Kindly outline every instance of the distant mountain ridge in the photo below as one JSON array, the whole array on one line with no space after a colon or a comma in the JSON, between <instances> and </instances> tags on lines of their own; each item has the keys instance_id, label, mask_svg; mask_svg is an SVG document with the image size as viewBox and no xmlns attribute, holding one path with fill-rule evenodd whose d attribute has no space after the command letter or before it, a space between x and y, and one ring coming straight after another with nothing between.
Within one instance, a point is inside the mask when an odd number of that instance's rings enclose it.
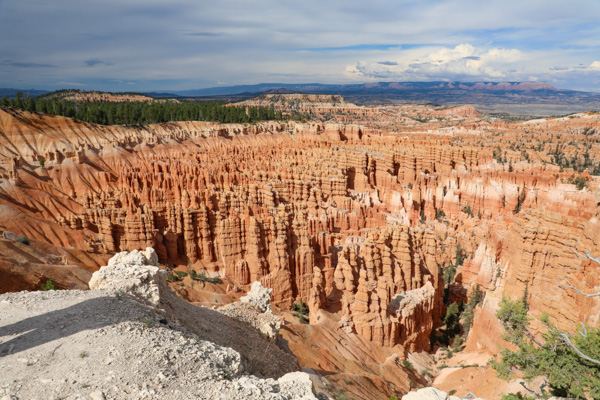
<instances>
[{"instance_id":1,"label":"distant mountain ridge","mask_svg":"<svg viewBox=\"0 0 600 400\"><path fill-rule=\"evenodd\" d=\"M600 93L586 92L556 88L545 82L440 82L385 82L350 84L321 84L317 83L299 84L288 84L266 83L255 85L243 85L224 87L219 87L173 92L179 96L227 98L237 96L237 100L253 97L263 93L288 93L293 92L319 94L342 95L344 99L355 104L369 106L376 105L413 103L422 104L428 103L452 106L471 104L481 111L540 116L561 115L583 111L600 110Z\"/></svg>"},{"instance_id":2,"label":"distant mountain ridge","mask_svg":"<svg viewBox=\"0 0 600 400\"><path fill-rule=\"evenodd\" d=\"M555 87L545 82L449 82L439 81L437 82L386 82L351 84L331 84L309 83L296 84L274 83L264 83L252 85L239 85L179 91L171 92L180 96L202 96L231 95L245 93L259 93L276 90L323 93L332 94L351 93L359 91L382 92L425 90L463 90L474 91L478 90L491 91L514 91L525 92L539 90L559 91Z\"/></svg>"},{"instance_id":3,"label":"distant mountain ridge","mask_svg":"<svg viewBox=\"0 0 600 400\"><path fill-rule=\"evenodd\" d=\"M31 97L35 97L43 95L47 93L49 93L49 91L43 90L31 89L27 90L10 88L0 88L0 97L2 97L6 95L10 98L16 97L15 96L18 91L19 91L23 93L23 95L28 95Z\"/></svg>"},{"instance_id":4,"label":"distant mountain ridge","mask_svg":"<svg viewBox=\"0 0 600 400\"><path fill-rule=\"evenodd\" d=\"M263 83L252 85L241 85L206 88L180 91L144 92L145 95L157 98L164 97L197 97L203 100L242 101L266 93L297 93L341 95L349 102L365 106L409 103L424 104L428 103L451 106L470 104L482 111L539 116L562 115L575 112L600 110L600 93L577 91L557 88L545 82L476 82L439 81L435 82L382 82L347 84L302 83L298 84L274 83ZM48 92L32 89L24 92L33 97ZM0 97L5 93L12 97L17 89L0 89Z\"/></svg>"}]
</instances>

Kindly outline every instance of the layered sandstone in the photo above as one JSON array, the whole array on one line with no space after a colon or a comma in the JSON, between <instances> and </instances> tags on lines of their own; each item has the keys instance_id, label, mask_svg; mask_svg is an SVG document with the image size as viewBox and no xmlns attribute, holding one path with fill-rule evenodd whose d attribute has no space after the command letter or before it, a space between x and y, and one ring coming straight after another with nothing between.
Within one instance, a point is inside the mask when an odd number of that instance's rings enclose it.
<instances>
[{"instance_id":1,"label":"layered sandstone","mask_svg":"<svg viewBox=\"0 0 600 400\"><path fill-rule=\"evenodd\" d=\"M567 279L586 292L597 290L593 263L575 255L588 250L597 256L600 243L598 220L597 179L551 163L559 152L574 166L579 161L600 162L600 148L596 142L599 116L588 113L562 119L508 123L486 119L468 107L448 110L408 105L377 109L378 117L357 117L361 124L286 121L246 125L186 122L137 127L101 126L11 110L0 110L0 129L4 136L0 150L0 228L66 249L74 247L98 255L153 246L163 267L223 278L231 294L247 291L254 280L271 289L273 306L289 310L295 301L309 304L311 325L318 324L320 311L336 317L343 333L380 347L414 351L430 349L429 336L444 314L442 268L454 262L458 245L466 258L451 288L451 298L463 301L478 283L491 299L505 293L519 297L528 286L531 311L536 315L546 311L556 316L561 328L585 319L596 321L599 307L596 299L588 299L562 287ZM177 290L190 300L198 299L188 277ZM575 177L590 178L580 191L572 182ZM558 288L547 296L547 287Z\"/></svg>"}]
</instances>

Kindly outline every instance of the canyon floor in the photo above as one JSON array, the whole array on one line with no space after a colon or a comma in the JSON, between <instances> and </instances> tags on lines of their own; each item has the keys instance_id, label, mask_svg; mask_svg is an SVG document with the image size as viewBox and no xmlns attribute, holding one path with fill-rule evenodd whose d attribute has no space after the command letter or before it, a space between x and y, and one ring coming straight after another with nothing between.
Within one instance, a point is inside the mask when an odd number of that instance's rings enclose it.
<instances>
[{"instance_id":1,"label":"canyon floor","mask_svg":"<svg viewBox=\"0 0 600 400\"><path fill-rule=\"evenodd\" d=\"M251 124L225 124L192 121L140 126L102 126L59 117L0 107L0 293L40 290L50 280L60 289L85 290L92 275L117 252L153 247L175 293L192 304L218 308L239 300L256 280L272 290L272 309L282 320L280 335L303 368L324 379L321 390L334 398L385 399L430 385L462 397L471 392L484 399L499 399L502 394L524 389L518 380L507 382L498 379L488 363L506 344L500 338L503 329L495 316L501 297L526 298L534 319L547 312L559 328L572 332L580 321L597 327L600 319L600 297L587 297L567 287L569 282L584 293L599 292L598 265L580 254L600 254L600 113L588 112L559 117L511 121L489 116L470 106L390 105L363 108L345 101L340 96L294 95L263 95L244 104L307 116L305 121L274 121ZM462 346L451 347L444 337L443 317L451 303L467 304L478 287L484 298L473 310L472 322L461 328ZM42 302L43 292L7 295L15 307L29 298ZM18 370L25 375L36 368L35 355L29 353ZM145 327L130 319L123 323L134 334ZM306 308L306 325L298 310Z\"/></svg>"}]
</instances>

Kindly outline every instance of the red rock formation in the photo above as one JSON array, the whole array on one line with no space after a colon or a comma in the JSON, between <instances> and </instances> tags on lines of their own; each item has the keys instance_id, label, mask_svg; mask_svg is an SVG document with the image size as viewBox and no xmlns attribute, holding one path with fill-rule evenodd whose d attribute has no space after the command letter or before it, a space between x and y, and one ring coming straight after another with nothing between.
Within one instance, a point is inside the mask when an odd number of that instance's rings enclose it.
<instances>
[{"instance_id":1,"label":"red rock formation","mask_svg":"<svg viewBox=\"0 0 600 400\"><path fill-rule=\"evenodd\" d=\"M345 332L379 346L428 351L430 334L443 313L441 267L453 261L459 244L467 257L457 274L452 298L462 299L478 283L490 297L499 297L503 291L517 297L528 284L533 314L548 311L558 316L561 328L598 314L598 303L559 287L568 279L585 291L598 290L593 265L570 250L599 252L597 181L592 177L583 191L570 184L576 175L574 171L549 164L551 153L568 138L570 145L559 150L572 159L585 149L589 161L600 162L600 149L581 128L597 124L594 114L532 123L488 123L470 112L446 115L424 105L380 108L380 119L362 124L274 122L246 125L187 122L138 127L102 126L79 123L63 118L6 110L0 111L0 129L3 135L0 151L0 226L39 241L98 254L154 246L162 263L226 278L231 291L246 290L254 280L274 289L273 305L289 309L297 300L309 303L311 323L317 323L320 309L338 317ZM547 287L559 288L550 295L542 294ZM194 299L191 288L186 288L186 298Z\"/></svg>"}]
</instances>

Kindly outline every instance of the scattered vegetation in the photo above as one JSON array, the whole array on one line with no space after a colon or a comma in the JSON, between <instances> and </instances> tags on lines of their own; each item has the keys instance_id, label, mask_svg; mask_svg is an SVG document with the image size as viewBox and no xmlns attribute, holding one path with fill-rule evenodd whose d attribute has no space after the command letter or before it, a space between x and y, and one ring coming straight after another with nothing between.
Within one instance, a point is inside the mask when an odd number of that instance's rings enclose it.
<instances>
[{"instance_id":1,"label":"scattered vegetation","mask_svg":"<svg viewBox=\"0 0 600 400\"><path fill-rule=\"evenodd\" d=\"M523 188L518 188L517 204L516 205L514 211L513 209L513 214L516 214L520 212L522 208L522 205L525 199L526 195L526 189L524 185L523 184Z\"/></svg>"},{"instance_id":2,"label":"scattered vegetation","mask_svg":"<svg viewBox=\"0 0 600 400\"><path fill-rule=\"evenodd\" d=\"M188 275L186 272L180 271L171 271L166 278L168 282L175 282L180 281Z\"/></svg>"},{"instance_id":3,"label":"scattered vegetation","mask_svg":"<svg viewBox=\"0 0 600 400\"><path fill-rule=\"evenodd\" d=\"M460 310L459 305L454 301L447 309L446 313L443 320L445 326L446 334L449 336L460 332Z\"/></svg>"},{"instance_id":4,"label":"scattered vegetation","mask_svg":"<svg viewBox=\"0 0 600 400\"><path fill-rule=\"evenodd\" d=\"M471 327L474 315L474 311L477 305L480 304L483 299L483 294L480 289L480 285L476 285L475 289L468 302L463 313L462 318L463 337L467 337Z\"/></svg>"},{"instance_id":5,"label":"scattered vegetation","mask_svg":"<svg viewBox=\"0 0 600 400\"><path fill-rule=\"evenodd\" d=\"M466 206L462 208L462 211L468 215L473 218L474 216L474 214L470 206L471 205L466 205Z\"/></svg>"},{"instance_id":6,"label":"scattered vegetation","mask_svg":"<svg viewBox=\"0 0 600 400\"><path fill-rule=\"evenodd\" d=\"M404 359L402 362L403 366L408 369L411 370L415 370L414 366L412 364L408 359Z\"/></svg>"},{"instance_id":7,"label":"scattered vegetation","mask_svg":"<svg viewBox=\"0 0 600 400\"><path fill-rule=\"evenodd\" d=\"M143 323L148 327L152 324L153 320L153 318L148 316L144 317L140 317L138 320L138 321Z\"/></svg>"},{"instance_id":8,"label":"scattered vegetation","mask_svg":"<svg viewBox=\"0 0 600 400\"><path fill-rule=\"evenodd\" d=\"M551 157L551 163L558 166L562 169L571 168L576 172L580 173L586 170L592 175L600 175L600 163L592 161L589 153L589 149L586 148L585 152L578 152L570 157L565 152L565 147L561 144L557 144L554 150L546 154Z\"/></svg>"},{"instance_id":9,"label":"scattered vegetation","mask_svg":"<svg viewBox=\"0 0 600 400\"><path fill-rule=\"evenodd\" d=\"M88 356L88 353L86 352L81 352L79 355L80 358L84 358Z\"/></svg>"},{"instance_id":10,"label":"scattered vegetation","mask_svg":"<svg viewBox=\"0 0 600 400\"><path fill-rule=\"evenodd\" d=\"M576 177L574 175L570 175L572 176L567 180L567 183L576 185L577 190L583 190L583 189L588 187L588 185L589 177L584 177L580 176Z\"/></svg>"},{"instance_id":11,"label":"scattered vegetation","mask_svg":"<svg viewBox=\"0 0 600 400\"><path fill-rule=\"evenodd\" d=\"M501 397L501 400L535 400L535 397L531 396L523 395L522 393L518 392L519 393L505 394Z\"/></svg>"},{"instance_id":12,"label":"scattered vegetation","mask_svg":"<svg viewBox=\"0 0 600 400\"><path fill-rule=\"evenodd\" d=\"M53 290L57 290L59 289L58 286L56 286L53 279L47 279L46 282L41 285L41 289L45 291Z\"/></svg>"},{"instance_id":13,"label":"scattered vegetation","mask_svg":"<svg viewBox=\"0 0 600 400\"><path fill-rule=\"evenodd\" d=\"M506 157L504 156L503 156L501 148L499 146L495 149L494 148L493 153L492 157L499 163L503 165L506 161Z\"/></svg>"},{"instance_id":14,"label":"scattered vegetation","mask_svg":"<svg viewBox=\"0 0 600 400\"><path fill-rule=\"evenodd\" d=\"M195 270L191 269L189 274L191 278L192 279L196 281L209 282L207 283L220 284L224 282L221 278L215 277L216 278L207 277L205 271L202 271L199 275Z\"/></svg>"},{"instance_id":15,"label":"scattered vegetation","mask_svg":"<svg viewBox=\"0 0 600 400\"><path fill-rule=\"evenodd\" d=\"M351 399L343 390L339 388L335 388L331 383L327 383L329 384L325 385L325 389L330 392L331 397L335 400L349 400Z\"/></svg>"},{"instance_id":16,"label":"scattered vegetation","mask_svg":"<svg viewBox=\"0 0 600 400\"><path fill-rule=\"evenodd\" d=\"M446 216L444 211L440 209L438 209L437 211L436 209L435 219L439 221L441 221L446 218L444 217Z\"/></svg>"},{"instance_id":17,"label":"scattered vegetation","mask_svg":"<svg viewBox=\"0 0 600 400\"><path fill-rule=\"evenodd\" d=\"M309 322L309 310L308 306L305 302L301 301L299 302L295 302L293 305L293 315L299 319L301 323L306 324L310 323Z\"/></svg>"},{"instance_id":18,"label":"scattered vegetation","mask_svg":"<svg viewBox=\"0 0 600 400\"><path fill-rule=\"evenodd\" d=\"M455 277L456 271L458 267L463 265L465 257L462 252L462 248L460 244L456 244L455 260L454 264L446 265L443 272L443 277L445 284L449 284L453 282Z\"/></svg>"}]
</instances>

